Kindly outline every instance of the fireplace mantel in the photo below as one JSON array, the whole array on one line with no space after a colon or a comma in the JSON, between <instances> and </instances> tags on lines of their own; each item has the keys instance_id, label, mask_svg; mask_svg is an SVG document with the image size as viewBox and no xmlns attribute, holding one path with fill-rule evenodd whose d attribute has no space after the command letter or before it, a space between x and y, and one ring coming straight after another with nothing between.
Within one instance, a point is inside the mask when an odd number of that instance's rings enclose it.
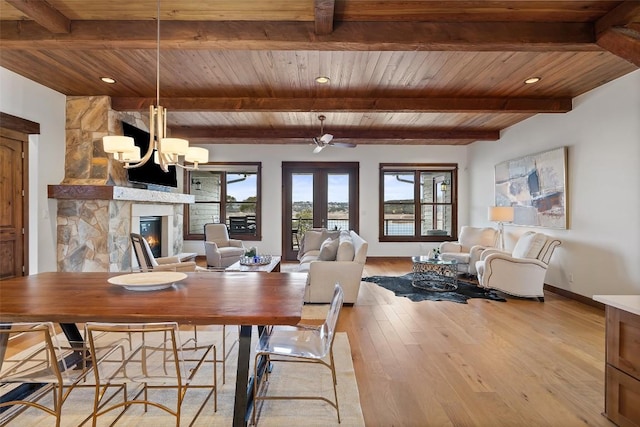
<instances>
[{"instance_id":1,"label":"fireplace mantel","mask_svg":"<svg viewBox=\"0 0 640 427\"><path fill-rule=\"evenodd\" d=\"M108 200L133 201L178 204L190 204L195 202L195 196L181 193L176 193L108 185L48 185L48 197L54 199L79 200Z\"/></svg>"}]
</instances>

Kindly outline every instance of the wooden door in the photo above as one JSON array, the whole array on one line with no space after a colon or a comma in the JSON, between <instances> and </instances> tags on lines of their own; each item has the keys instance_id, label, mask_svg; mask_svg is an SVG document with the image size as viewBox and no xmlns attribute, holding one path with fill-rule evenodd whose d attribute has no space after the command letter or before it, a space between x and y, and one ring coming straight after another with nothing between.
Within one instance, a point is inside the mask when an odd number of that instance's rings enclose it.
<instances>
[{"instance_id":1,"label":"wooden door","mask_svg":"<svg viewBox=\"0 0 640 427\"><path fill-rule=\"evenodd\" d=\"M24 169L23 148L25 142L0 135L0 280L25 275L25 248L24 219L26 211L25 206Z\"/></svg>"}]
</instances>

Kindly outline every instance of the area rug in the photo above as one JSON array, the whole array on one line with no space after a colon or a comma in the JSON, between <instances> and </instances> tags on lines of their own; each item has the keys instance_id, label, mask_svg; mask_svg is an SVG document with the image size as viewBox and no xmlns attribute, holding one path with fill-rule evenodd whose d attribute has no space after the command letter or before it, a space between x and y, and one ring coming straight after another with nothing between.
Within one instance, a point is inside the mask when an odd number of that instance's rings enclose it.
<instances>
[{"instance_id":1,"label":"area rug","mask_svg":"<svg viewBox=\"0 0 640 427\"><path fill-rule=\"evenodd\" d=\"M471 298L480 298L504 302L507 300L500 296L495 291L479 288L475 284L460 280L458 280L458 288L454 291L441 292L425 290L413 287L412 282L413 273L409 273L402 276L374 276L362 278L362 281L374 283L384 288L394 292L396 296L405 297L415 302L427 300L436 301L449 301L458 303L467 304L467 300Z\"/></svg>"},{"instance_id":2,"label":"area rug","mask_svg":"<svg viewBox=\"0 0 640 427\"><path fill-rule=\"evenodd\" d=\"M349 341L346 333L336 333L334 351L337 375L338 398L342 423L338 424L335 410L325 402L292 400L265 402L262 406L258 426L364 426L364 419L360 405L359 394L352 361ZM319 394L332 398L333 394L331 374L329 370L323 367L297 363L275 364L269 383L269 390L273 395L284 390L290 394ZM218 367L219 382L218 401L218 412L213 411L213 396L192 426L232 426L235 385L235 369L237 361L237 351L233 351L227 363L227 373L226 384L222 385L221 377L221 367ZM91 413L94 393L92 388L78 388L73 391L63 407L62 427L78 426ZM116 424L117 427L151 426L156 427L175 426L175 418L151 407L145 414L141 407L131 407ZM205 399L207 390L188 390L182 409L181 425L189 427L196 412ZM10 424L23 427L36 427L51 426L55 425L53 417L32 409L28 409ZM155 398L162 394L160 398L168 403L175 401L175 391L156 391ZM206 365L201 367L197 377L211 378L211 368ZM98 421L98 426L109 425L113 418L106 415ZM205 341L212 338L213 332L199 332L199 339ZM91 425L90 421L83 425Z\"/></svg>"}]
</instances>

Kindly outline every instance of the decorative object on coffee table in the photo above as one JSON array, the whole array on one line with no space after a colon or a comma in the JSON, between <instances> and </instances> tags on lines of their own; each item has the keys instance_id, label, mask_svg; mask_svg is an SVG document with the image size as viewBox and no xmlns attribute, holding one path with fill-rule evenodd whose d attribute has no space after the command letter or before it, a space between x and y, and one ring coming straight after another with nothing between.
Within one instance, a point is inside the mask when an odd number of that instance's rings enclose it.
<instances>
[{"instance_id":1,"label":"decorative object on coffee table","mask_svg":"<svg viewBox=\"0 0 640 427\"><path fill-rule=\"evenodd\" d=\"M239 261L241 265L251 266L264 265L271 263L272 257L271 255L254 255L252 256L243 256Z\"/></svg>"},{"instance_id":2,"label":"decorative object on coffee table","mask_svg":"<svg viewBox=\"0 0 640 427\"><path fill-rule=\"evenodd\" d=\"M225 271L232 272L280 272L280 267L281 257L279 256L263 255L257 258L263 257L263 261L266 261L267 256L269 258L269 262L251 262L246 264L242 262L242 259L233 264L225 269Z\"/></svg>"}]
</instances>

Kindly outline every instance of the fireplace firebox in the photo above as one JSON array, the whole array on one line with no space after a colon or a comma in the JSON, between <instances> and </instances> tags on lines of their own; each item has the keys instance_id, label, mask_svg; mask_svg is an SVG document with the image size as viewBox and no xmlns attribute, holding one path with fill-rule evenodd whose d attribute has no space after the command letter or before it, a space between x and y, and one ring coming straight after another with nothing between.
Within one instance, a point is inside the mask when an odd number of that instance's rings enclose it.
<instances>
[{"instance_id":1,"label":"fireplace firebox","mask_svg":"<svg viewBox=\"0 0 640 427\"><path fill-rule=\"evenodd\" d=\"M148 243L154 257L161 257L162 247L162 216L146 216L144 217L140 217L140 234Z\"/></svg>"}]
</instances>

